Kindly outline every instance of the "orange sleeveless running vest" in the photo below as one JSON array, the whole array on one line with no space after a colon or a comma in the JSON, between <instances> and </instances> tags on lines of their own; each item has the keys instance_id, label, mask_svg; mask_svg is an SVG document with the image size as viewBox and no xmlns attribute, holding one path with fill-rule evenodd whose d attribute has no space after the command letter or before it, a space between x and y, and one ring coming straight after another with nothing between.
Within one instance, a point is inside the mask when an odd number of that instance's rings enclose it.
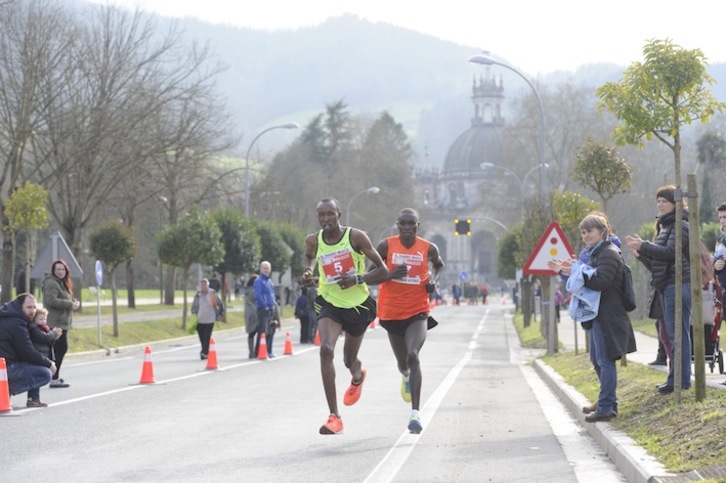
<instances>
[{"instance_id":1,"label":"orange sleeveless running vest","mask_svg":"<svg viewBox=\"0 0 726 483\"><path fill-rule=\"evenodd\" d=\"M388 254L385 262L390 272L398 266L405 263L409 268L408 276L401 279L389 280L380 285L378 304L378 315L381 320L404 320L421 313L428 313L430 309L429 304L429 295L425 289L429 276L428 255L430 243L422 238L417 237L414 245L410 248L403 247L399 236L387 237Z\"/></svg>"}]
</instances>

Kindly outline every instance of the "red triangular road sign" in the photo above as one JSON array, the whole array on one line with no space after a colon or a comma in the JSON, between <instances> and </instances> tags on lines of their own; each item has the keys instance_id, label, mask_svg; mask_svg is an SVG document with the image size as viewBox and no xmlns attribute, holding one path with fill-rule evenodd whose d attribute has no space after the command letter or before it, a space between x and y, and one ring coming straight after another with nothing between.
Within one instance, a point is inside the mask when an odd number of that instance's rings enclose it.
<instances>
[{"instance_id":1,"label":"red triangular road sign","mask_svg":"<svg viewBox=\"0 0 726 483\"><path fill-rule=\"evenodd\" d=\"M539 275L555 275L557 274L547 267L547 261L553 259L562 260L574 258L573 251L560 226L556 221L552 221L545 231L534 250L530 255L523 267L524 274Z\"/></svg>"}]
</instances>

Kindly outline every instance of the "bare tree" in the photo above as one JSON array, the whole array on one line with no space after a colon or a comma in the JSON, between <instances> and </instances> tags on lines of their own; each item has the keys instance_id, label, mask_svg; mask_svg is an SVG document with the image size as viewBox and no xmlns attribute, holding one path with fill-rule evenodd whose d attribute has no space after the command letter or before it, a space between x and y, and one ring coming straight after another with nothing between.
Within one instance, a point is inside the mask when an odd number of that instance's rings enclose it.
<instances>
[{"instance_id":1,"label":"bare tree","mask_svg":"<svg viewBox=\"0 0 726 483\"><path fill-rule=\"evenodd\" d=\"M187 44L173 25L163 34L156 30L154 21L138 12L129 14L112 7L98 7L88 22L76 18L77 34L73 38L71 62L62 69L65 76L55 82L45 81L42 86L46 108L43 112L44 133L34 143L38 171L51 193L50 210L76 255L81 252L84 229L121 189L128 189L130 182L144 172L150 179L156 174L154 161L163 158L184 156L189 164L196 166L232 144L229 137L222 136L226 118L215 97L213 79L222 67L211 63L208 49ZM133 209L141 202L165 190L166 184L149 185L144 197L133 197L126 193L125 220L133 222ZM177 197L170 199L170 221L176 219ZM188 180L205 179L198 170ZM194 192L182 183L175 191ZM194 139L181 147L179 140Z\"/></svg>"},{"instance_id":2,"label":"bare tree","mask_svg":"<svg viewBox=\"0 0 726 483\"><path fill-rule=\"evenodd\" d=\"M7 230L8 220L4 213L4 200L8 198L24 177L24 170L28 165L28 149L34 138L44 127L44 121L41 115L48 97L42 90L44 84L56 82L69 54L69 33L73 30L69 25L68 16L58 2L44 1L6 2L0 6L0 161L0 210L2 214L2 265L0 285L11 288L14 275L14 238L11 230ZM10 300L11 290L4 290L0 296L0 301L4 302Z\"/></svg>"}]
</instances>

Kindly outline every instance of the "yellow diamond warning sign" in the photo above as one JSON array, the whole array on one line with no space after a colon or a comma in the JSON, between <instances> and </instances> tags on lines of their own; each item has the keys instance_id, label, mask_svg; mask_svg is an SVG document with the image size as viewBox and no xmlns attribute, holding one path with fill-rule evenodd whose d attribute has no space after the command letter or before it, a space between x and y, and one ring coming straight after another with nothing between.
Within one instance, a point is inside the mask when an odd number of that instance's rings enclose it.
<instances>
[{"instance_id":1,"label":"yellow diamond warning sign","mask_svg":"<svg viewBox=\"0 0 726 483\"><path fill-rule=\"evenodd\" d=\"M556 273L549 269L546 262L553 259L562 260L574 258L573 251L557 221L552 221L545 231L534 250L530 255L523 267L523 273L533 275L556 275Z\"/></svg>"}]
</instances>

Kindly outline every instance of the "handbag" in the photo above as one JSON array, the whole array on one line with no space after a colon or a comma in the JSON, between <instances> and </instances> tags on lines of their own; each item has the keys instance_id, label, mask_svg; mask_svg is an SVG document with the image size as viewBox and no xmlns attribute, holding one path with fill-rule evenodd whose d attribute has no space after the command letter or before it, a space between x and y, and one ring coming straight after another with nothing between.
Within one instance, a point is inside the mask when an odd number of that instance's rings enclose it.
<instances>
[{"instance_id":1,"label":"handbag","mask_svg":"<svg viewBox=\"0 0 726 483\"><path fill-rule=\"evenodd\" d=\"M660 295L654 288L651 292L649 303L649 309L648 316L649 318L658 320L663 318L661 302Z\"/></svg>"}]
</instances>

